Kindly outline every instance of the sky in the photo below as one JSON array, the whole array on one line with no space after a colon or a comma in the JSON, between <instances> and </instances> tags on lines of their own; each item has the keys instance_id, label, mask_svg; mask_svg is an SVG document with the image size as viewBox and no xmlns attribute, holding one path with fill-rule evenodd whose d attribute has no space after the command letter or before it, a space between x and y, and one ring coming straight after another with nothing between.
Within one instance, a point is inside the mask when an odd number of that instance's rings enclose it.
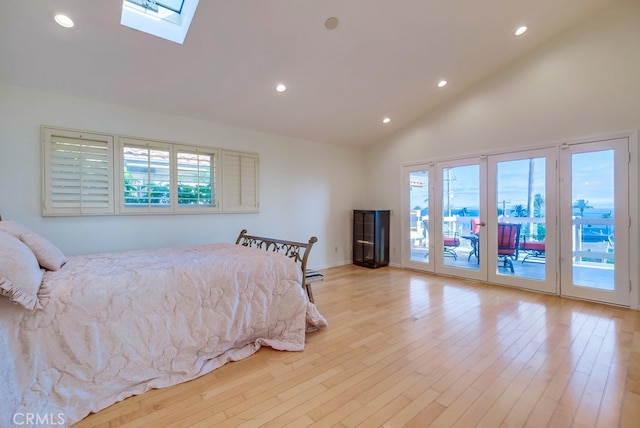
<instances>
[{"instance_id":1,"label":"sky","mask_svg":"<svg viewBox=\"0 0 640 428\"><path fill-rule=\"evenodd\" d=\"M588 205L594 208L592 212L613 211L613 186L614 174L612 149L603 151L573 154L572 163L572 204L581 199L588 201ZM456 213L463 208L477 212L479 204L479 165L467 165L444 170L443 176L443 210L447 208L446 190L449 190L451 210ZM498 162L496 174L498 208L502 208L503 202L508 212L516 205L522 205L526 210L527 202L527 191L529 175L529 159ZM546 167L544 158L535 158L533 164L533 195L539 193L546 199L544 184ZM418 206L425 207L428 194L428 186L418 187L412 185L410 205L412 209ZM428 179L423 172L413 172L410 178L427 183Z\"/></svg>"}]
</instances>

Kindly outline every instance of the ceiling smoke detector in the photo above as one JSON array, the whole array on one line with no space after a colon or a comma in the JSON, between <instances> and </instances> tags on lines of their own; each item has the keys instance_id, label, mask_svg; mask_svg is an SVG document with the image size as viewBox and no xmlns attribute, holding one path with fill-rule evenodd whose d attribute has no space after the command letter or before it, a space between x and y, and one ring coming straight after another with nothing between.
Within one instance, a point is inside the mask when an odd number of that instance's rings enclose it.
<instances>
[{"instance_id":1,"label":"ceiling smoke detector","mask_svg":"<svg viewBox=\"0 0 640 428\"><path fill-rule=\"evenodd\" d=\"M327 18L324 25L328 30L332 30L336 28L338 26L339 22L338 18L336 17L331 17Z\"/></svg>"}]
</instances>

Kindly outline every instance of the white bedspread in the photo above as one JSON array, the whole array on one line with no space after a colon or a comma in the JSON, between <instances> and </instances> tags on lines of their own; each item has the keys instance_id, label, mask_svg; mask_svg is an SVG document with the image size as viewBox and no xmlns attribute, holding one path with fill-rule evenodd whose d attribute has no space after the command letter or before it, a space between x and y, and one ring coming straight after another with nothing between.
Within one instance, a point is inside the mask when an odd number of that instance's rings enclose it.
<instances>
[{"instance_id":1,"label":"white bedspread","mask_svg":"<svg viewBox=\"0 0 640 428\"><path fill-rule=\"evenodd\" d=\"M306 327L324 327L326 322L306 296L300 285L302 273L293 261L278 254L231 244L214 244L206 246L75 256L59 271L46 273L39 296L44 309L29 311L12 304L6 299L0 299L0 426L13 426L25 420L26 414L35 414L48 419L52 426L69 425L126 397L193 379L232 361L247 357L264 345L280 350L303 351Z\"/></svg>"}]
</instances>

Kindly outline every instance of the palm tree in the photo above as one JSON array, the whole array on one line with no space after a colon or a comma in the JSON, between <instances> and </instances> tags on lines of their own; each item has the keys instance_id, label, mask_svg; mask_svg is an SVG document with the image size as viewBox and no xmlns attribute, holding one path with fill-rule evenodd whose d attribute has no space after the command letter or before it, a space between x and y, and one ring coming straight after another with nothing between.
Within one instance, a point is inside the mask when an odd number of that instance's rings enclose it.
<instances>
[{"instance_id":1,"label":"palm tree","mask_svg":"<svg viewBox=\"0 0 640 428\"><path fill-rule=\"evenodd\" d=\"M539 193L534 195L533 208L534 217L540 218L545 216L543 210L545 201L541 194ZM536 223L536 230L534 238L539 241L544 241L546 234L546 223Z\"/></svg>"},{"instance_id":2,"label":"palm tree","mask_svg":"<svg viewBox=\"0 0 640 428\"><path fill-rule=\"evenodd\" d=\"M532 204L535 204L533 193L533 186L535 173L534 172L534 160L532 157L529 161L528 187L527 202L526 212L528 217L532 211Z\"/></svg>"},{"instance_id":3,"label":"palm tree","mask_svg":"<svg viewBox=\"0 0 640 428\"><path fill-rule=\"evenodd\" d=\"M587 209L593 209L593 206L588 205L589 200L579 199L574 204L572 208L578 209L580 213L580 217L583 217L584 210Z\"/></svg>"},{"instance_id":4,"label":"palm tree","mask_svg":"<svg viewBox=\"0 0 640 428\"><path fill-rule=\"evenodd\" d=\"M544 199L540 193L536 193L534 197L534 217L542 217L542 209L545 203Z\"/></svg>"},{"instance_id":5,"label":"palm tree","mask_svg":"<svg viewBox=\"0 0 640 428\"><path fill-rule=\"evenodd\" d=\"M515 217L527 217L528 215L528 211L523 205L519 204L514 206L511 212L513 213Z\"/></svg>"}]
</instances>

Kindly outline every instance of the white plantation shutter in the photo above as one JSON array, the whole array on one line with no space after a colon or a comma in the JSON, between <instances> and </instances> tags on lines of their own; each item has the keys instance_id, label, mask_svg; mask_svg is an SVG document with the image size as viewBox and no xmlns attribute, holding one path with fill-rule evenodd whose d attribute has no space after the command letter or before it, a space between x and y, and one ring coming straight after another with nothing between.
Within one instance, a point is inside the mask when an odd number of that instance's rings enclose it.
<instances>
[{"instance_id":1,"label":"white plantation shutter","mask_svg":"<svg viewBox=\"0 0 640 428\"><path fill-rule=\"evenodd\" d=\"M223 191L222 196L224 212L259 212L258 184L258 154L228 151L222 151L222 179Z\"/></svg>"},{"instance_id":2,"label":"white plantation shutter","mask_svg":"<svg viewBox=\"0 0 640 428\"><path fill-rule=\"evenodd\" d=\"M42 126L42 212L44 216L62 216L197 213L236 213L259 212L259 159L258 154L120 136Z\"/></svg>"},{"instance_id":3,"label":"white plantation shutter","mask_svg":"<svg viewBox=\"0 0 640 428\"><path fill-rule=\"evenodd\" d=\"M112 136L60 130L43 127L44 181L43 185L44 193L43 215L114 214L113 168L114 160L114 140Z\"/></svg>"}]
</instances>

